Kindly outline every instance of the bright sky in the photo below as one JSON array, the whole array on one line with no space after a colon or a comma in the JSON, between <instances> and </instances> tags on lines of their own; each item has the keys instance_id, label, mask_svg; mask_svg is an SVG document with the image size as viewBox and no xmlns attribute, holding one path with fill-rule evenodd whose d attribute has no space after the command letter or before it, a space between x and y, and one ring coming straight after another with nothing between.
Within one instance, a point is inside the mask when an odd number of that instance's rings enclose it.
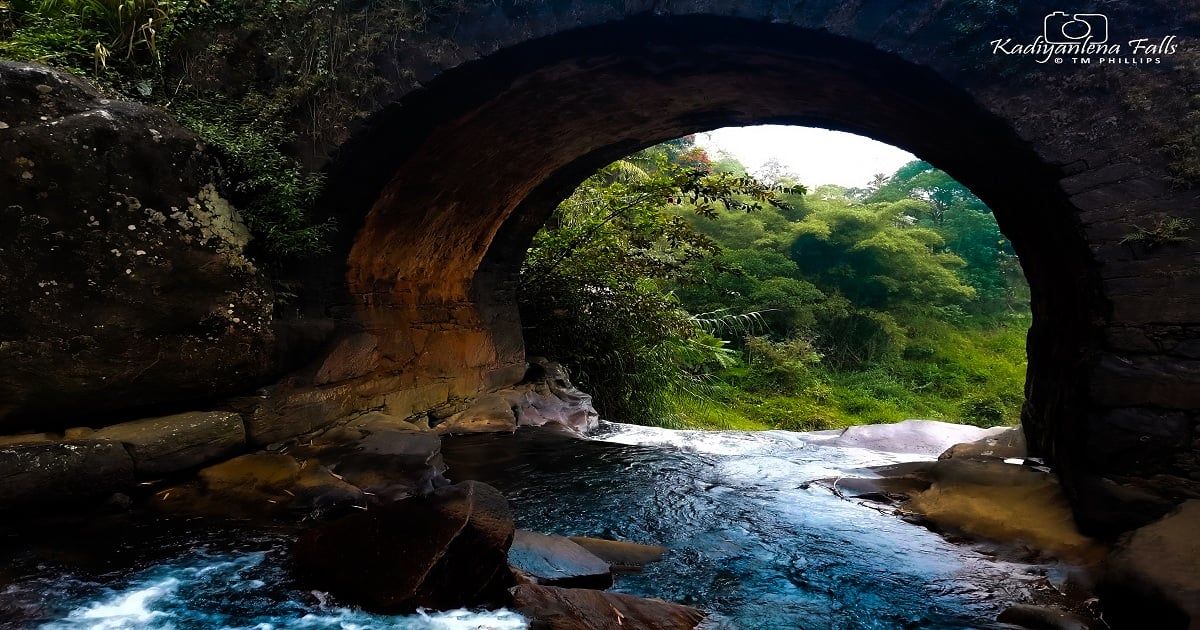
<instances>
[{"instance_id":1,"label":"bright sky","mask_svg":"<svg viewBox=\"0 0 1200 630\"><path fill-rule=\"evenodd\" d=\"M715 157L722 150L730 154L747 167L751 173L758 171L770 158L775 158L798 176L799 182L811 188L824 184L836 184L849 187L865 186L876 173L892 174L898 167L917 158L902 149L853 134L822 129L790 126L767 125L763 126L724 128L697 135L697 143Z\"/></svg>"}]
</instances>

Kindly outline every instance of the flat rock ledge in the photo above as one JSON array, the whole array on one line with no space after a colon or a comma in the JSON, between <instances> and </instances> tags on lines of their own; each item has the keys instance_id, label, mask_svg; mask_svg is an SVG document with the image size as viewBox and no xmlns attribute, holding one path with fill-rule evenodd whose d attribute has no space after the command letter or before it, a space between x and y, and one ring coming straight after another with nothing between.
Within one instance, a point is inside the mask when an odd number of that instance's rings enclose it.
<instances>
[{"instance_id":1,"label":"flat rock ledge","mask_svg":"<svg viewBox=\"0 0 1200 630\"><path fill-rule=\"evenodd\" d=\"M386 505L412 497L428 495L449 484L443 475L446 469L441 454L441 438L433 432L408 429L408 423L379 414L362 423L344 426L302 442L281 446L274 451L251 453L199 470L196 479L158 491L152 499L152 505L168 512L254 519L334 518L353 510Z\"/></svg>"},{"instance_id":2,"label":"flat rock ledge","mask_svg":"<svg viewBox=\"0 0 1200 630\"><path fill-rule=\"evenodd\" d=\"M531 360L523 383L483 393L474 399L451 401L419 416L399 417L377 410L339 416L319 413L295 424L284 421L263 430L254 400L239 411L196 411L130 421L99 428L73 427L59 433L42 432L0 436L0 479L10 480L0 492L0 508L34 505L64 505L80 499L102 499L117 492L132 492L142 483L169 480L263 447L260 454L155 493L154 504L167 510L238 516L274 516L291 511L331 512L344 507L394 501L431 492L447 483L440 454L440 436L447 434L514 431L520 426L539 426L581 436L596 428L599 420L590 397L573 387L564 368L555 362L537 358ZM283 481L270 468L303 470L303 474ZM227 476L238 481L226 483L213 481ZM286 454L286 459L268 457L271 453ZM268 434L274 442L263 443Z\"/></svg>"},{"instance_id":3,"label":"flat rock ledge","mask_svg":"<svg viewBox=\"0 0 1200 630\"><path fill-rule=\"evenodd\" d=\"M191 470L228 457L246 448L245 430L239 413L216 411L212 412L193 412L116 424L97 431L84 427L68 429L62 435L46 433L6 436L0 442L0 508L21 505L62 505L77 499L102 498L116 492L127 491L137 483Z\"/></svg>"},{"instance_id":4,"label":"flat rock ledge","mask_svg":"<svg viewBox=\"0 0 1200 630\"><path fill-rule=\"evenodd\" d=\"M863 469L861 475L816 481L839 495L895 506L900 514L938 531L983 542L997 544L1024 555L1058 558L1087 565L1098 563L1106 553L1104 546L1079 532L1069 505L1056 477L1035 460L1026 460L1019 429L976 430L974 442L949 445L935 461L918 461ZM922 426L920 443L927 444L936 442ZM897 435L905 427L899 427L883 434Z\"/></svg>"}]
</instances>

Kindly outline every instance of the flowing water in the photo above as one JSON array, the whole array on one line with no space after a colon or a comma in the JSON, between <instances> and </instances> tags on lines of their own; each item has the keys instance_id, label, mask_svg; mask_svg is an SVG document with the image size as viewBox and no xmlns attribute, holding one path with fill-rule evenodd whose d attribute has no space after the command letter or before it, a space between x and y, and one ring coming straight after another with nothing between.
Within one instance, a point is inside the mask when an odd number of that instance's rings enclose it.
<instances>
[{"instance_id":1,"label":"flowing water","mask_svg":"<svg viewBox=\"0 0 1200 630\"><path fill-rule=\"evenodd\" d=\"M670 551L643 572L620 575L614 590L693 604L711 612L708 628L1001 628L992 620L1008 603L1036 599L1049 589L1045 567L1001 561L865 505L840 499L808 481L837 476L864 466L897 462L914 457L812 444L795 432L684 432L609 424L597 441L578 441L544 431L447 438L444 451L452 481L475 479L494 484L510 498L519 527L552 533L589 535L665 545ZM39 532L11 532L3 549L7 566L0 574L0 622L4 627L148 629L185 628L342 628L524 628L524 620L510 611L459 611L401 616L370 615L294 584L286 568L286 546L294 531L247 531L200 521L166 524L134 515L113 521L40 527Z\"/></svg>"}]
</instances>

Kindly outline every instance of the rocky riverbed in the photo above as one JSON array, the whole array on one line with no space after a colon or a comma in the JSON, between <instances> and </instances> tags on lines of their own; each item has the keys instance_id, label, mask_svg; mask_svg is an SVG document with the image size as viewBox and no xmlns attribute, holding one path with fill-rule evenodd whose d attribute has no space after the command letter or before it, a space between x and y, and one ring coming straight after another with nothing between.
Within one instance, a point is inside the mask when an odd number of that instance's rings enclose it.
<instances>
[{"instance_id":1,"label":"rocky riverbed","mask_svg":"<svg viewBox=\"0 0 1200 630\"><path fill-rule=\"evenodd\" d=\"M604 423L590 440L554 429L527 427L512 433L486 433L436 438L435 474L422 482L439 489L418 508L358 493L341 511L302 517L267 502L254 518L245 513L251 496L283 502L309 472L270 461L247 466L246 458L286 459L287 453L249 455L224 465L233 475L202 474L199 481L156 490L132 506L81 519L64 517L8 524L0 622L15 627L76 628L346 628L692 627L703 616L702 628L816 628L1087 627L1099 627L1092 592L1098 543L1060 549L1023 533L1013 514L1001 515L1011 538L919 511L918 504L941 505L964 489L988 488L994 475L937 472L964 466L1005 467L1003 475L1032 475L1024 489L1054 487L1035 462L1006 464L1010 434L920 422L817 434L675 431ZM244 498L233 513L212 510L213 486L225 482L224 496ZM169 492L194 492L179 500L204 510L163 509ZM364 480L326 470L325 476L363 492ZM976 444L954 447L941 462L936 457L960 440L973 437ZM227 481L287 478L290 485ZM499 547L509 557L484 560ZM1159 545L1171 537L1145 535Z\"/></svg>"}]
</instances>

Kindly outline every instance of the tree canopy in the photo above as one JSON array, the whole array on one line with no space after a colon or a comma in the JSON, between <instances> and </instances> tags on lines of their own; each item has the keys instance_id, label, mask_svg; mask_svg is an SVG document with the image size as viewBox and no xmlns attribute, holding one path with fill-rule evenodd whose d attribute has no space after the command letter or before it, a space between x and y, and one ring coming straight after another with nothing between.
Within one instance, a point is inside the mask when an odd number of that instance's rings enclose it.
<instances>
[{"instance_id":1,"label":"tree canopy","mask_svg":"<svg viewBox=\"0 0 1200 630\"><path fill-rule=\"evenodd\" d=\"M566 360L608 416L624 420L704 424L693 416L711 414L714 401L766 426L805 427L894 418L895 413L933 415L986 423L1016 420L1023 360L1020 337L1027 318L1027 293L1016 259L987 207L958 182L924 162L914 161L857 189L827 185L805 190L780 162L769 163L754 176L731 155L712 156L686 138L654 147L604 168L562 203L535 241L522 273L522 310L530 350Z\"/></svg>"}]
</instances>

